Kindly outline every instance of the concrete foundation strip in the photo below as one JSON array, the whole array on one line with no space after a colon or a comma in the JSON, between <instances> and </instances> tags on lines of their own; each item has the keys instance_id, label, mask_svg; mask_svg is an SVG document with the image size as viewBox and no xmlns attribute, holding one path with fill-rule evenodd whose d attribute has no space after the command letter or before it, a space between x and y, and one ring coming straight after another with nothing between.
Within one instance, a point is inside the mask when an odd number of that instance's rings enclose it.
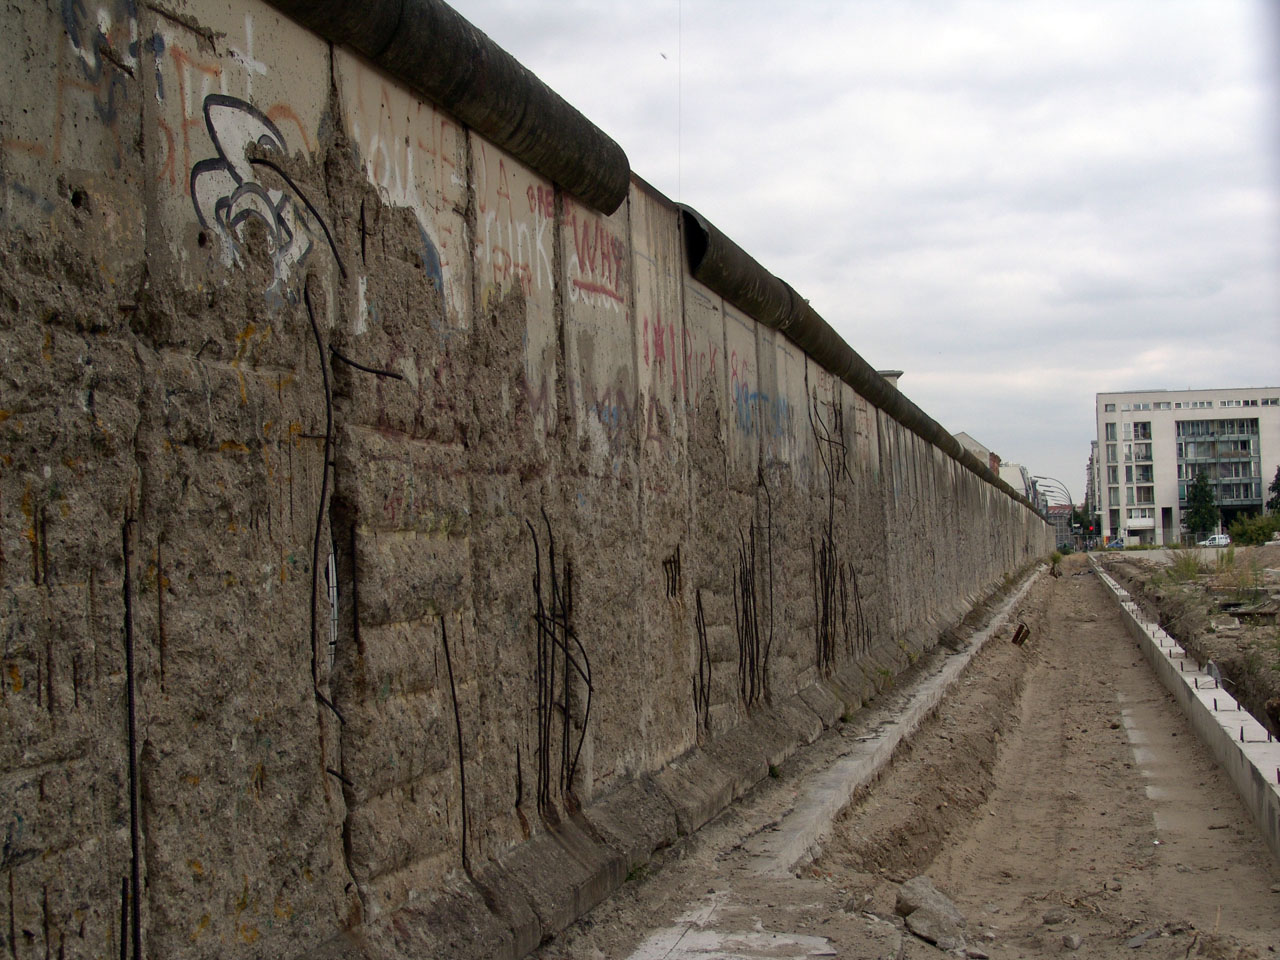
<instances>
[{"instance_id":1,"label":"concrete foundation strip","mask_svg":"<svg viewBox=\"0 0 1280 960\"><path fill-rule=\"evenodd\" d=\"M792 809L773 830L754 836L746 848L756 859L756 869L759 874L778 876L789 874L801 863L812 859L819 850L835 819L857 790L874 780L888 763L900 745L930 716L982 647L1008 620L1012 610L1046 568L1040 565L995 612L987 626L974 634L972 641L964 650L946 659L937 672L921 681L912 692L905 707L873 735L858 741L847 755L813 777L808 778Z\"/></svg>"},{"instance_id":2,"label":"concrete foundation strip","mask_svg":"<svg viewBox=\"0 0 1280 960\"><path fill-rule=\"evenodd\" d=\"M1115 600L1128 628L1164 686L1172 693L1196 733L1226 773L1257 824L1272 854L1280 861L1280 744L1271 740L1267 730L1232 697L1156 623L1150 622L1129 594L1090 557L1094 570Z\"/></svg>"}]
</instances>

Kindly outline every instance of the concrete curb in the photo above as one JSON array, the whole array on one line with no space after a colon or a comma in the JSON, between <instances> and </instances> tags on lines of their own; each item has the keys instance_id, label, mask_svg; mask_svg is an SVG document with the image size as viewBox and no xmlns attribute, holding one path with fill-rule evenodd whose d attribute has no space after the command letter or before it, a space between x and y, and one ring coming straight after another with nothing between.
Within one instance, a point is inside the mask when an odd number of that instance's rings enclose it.
<instances>
[{"instance_id":1,"label":"concrete curb","mask_svg":"<svg viewBox=\"0 0 1280 960\"><path fill-rule=\"evenodd\" d=\"M1226 772L1258 826L1272 854L1280 861L1280 762L1280 742L1271 742L1268 731L1210 676L1156 623L1151 622L1120 584L1103 571L1095 557L1089 559L1096 574L1117 602L1128 628L1164 686L1173 694L1196 734Z\"/></svg>"}]
</instances>

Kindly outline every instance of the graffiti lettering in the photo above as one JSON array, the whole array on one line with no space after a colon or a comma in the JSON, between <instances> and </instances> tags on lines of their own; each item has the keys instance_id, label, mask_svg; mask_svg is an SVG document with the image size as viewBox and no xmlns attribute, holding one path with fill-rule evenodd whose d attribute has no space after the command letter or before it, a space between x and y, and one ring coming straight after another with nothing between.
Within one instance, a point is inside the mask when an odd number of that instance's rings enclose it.
<instances>
[{"instance_id":1,"label":"graffiti lettering","mask_svg":"<svg viewBox=\"0 0 1280 960\"><path fill-rule=\"evenodd\" d=\"M554 189L532 184L527 189L527 194L530 213L550 220L554 218Z\"/></svg>"},{"instance_id":2,"label":"graffiti lettering","mask_svg":"<svg viewBox=\"0 0 1280 960\"><path fill-rule=\"evenodd\" d=\"M568 204L567 226L572 236L574 246L569 265L569 298L575 302L581 301L591 306L603 307L619 312L625 302L624 273L626 246L622 239L613 235L608 229L606 221L589 212Z\"/></svg>"},{"instance_id":3,"label":"graffiti lettering","mask_svg":"<svg viewBox=\"0 0 1280 960\"><path fill-rule=\"evenodd\" d=\"M462 291L452 289L449 282L451 243L454 231L448 219L436 216L450 205L448 197L461 183L454 149L459 130L451 120L437 113L435 108L379 82L377 88L376 107L365 103L373 100L371 76L363 67L356 69L354 107L349 113L350 134L359 148L367 180L378 189L388 203L412 210L418 225L421 246L419 254L424 270L437 289L444 293L446 305L454 315L463 312ZM446 337L453 332L437 325L436 330Z\"/></svg>"}]
</instances>

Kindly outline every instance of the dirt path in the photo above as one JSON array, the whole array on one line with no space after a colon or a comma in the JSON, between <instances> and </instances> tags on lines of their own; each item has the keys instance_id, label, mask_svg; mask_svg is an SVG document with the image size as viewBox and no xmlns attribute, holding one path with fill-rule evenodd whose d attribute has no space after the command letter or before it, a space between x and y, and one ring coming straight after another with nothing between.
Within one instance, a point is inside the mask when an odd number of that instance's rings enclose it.
<instances>
[{"instance_id":1,"label":"dirt path","mask_svg":"<svg viewBox=\"0 0 1280 960\"><path fill-rule=\"evenodd\" d=\"M1077 941L1079 957L1267 957L1280 950L1280 872L1235 795L1153 676L1112 612L1097 581L1076 557L1061 579L1044 578L1024 600L1018 614L1032 628L1032 639L1020 649L998 634L974 660L956 689L867 795L848 807L819 861L788 878L761 876L748 851L750 837L788 814L806 774L842 755L877 716L871 711L833 733L767 783L539 953L539 958L606 958L938 957L941 951L903 931L892 909L899 882L924 872L949 894L969 920L964 936L972 955L1006 958L1070 954Z\"/></svg>"}]
</instances>

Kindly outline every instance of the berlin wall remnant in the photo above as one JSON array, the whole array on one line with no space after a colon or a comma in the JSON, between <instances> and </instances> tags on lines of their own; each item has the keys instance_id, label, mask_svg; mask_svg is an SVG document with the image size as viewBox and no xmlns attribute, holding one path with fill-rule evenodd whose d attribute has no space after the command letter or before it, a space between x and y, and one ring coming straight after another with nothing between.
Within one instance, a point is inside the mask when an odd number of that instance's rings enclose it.
<instances>
[{"instance_id":1,"label":"berlin wall remnant","mask_svg":"<svg viewBox=\"0 0 1280 960\"><path fill-rule=\"evenodd\" d=\"M790 291L700 218L634 178L609 139L504 60L490 67L526 86L513 100L484 100L461 55L486 39L436 0L414 0L400 41L382 3L369 4L368 36L344 36L340 4L20 0L0 15L16 55L0 71L0 309L5 363L0 378L0 756L0 938L11 955L186 957L518 955L600 898L654 850L697 824L925 648L974 601L1049 548L1044 522L949 445L930 419L881 381ZM441 23L462 47L410 50L412 30ZM551 139L526 138L508 115L549 110ZM428 76L432 53L462 72Z\"/></svg>"}]
</instances>

